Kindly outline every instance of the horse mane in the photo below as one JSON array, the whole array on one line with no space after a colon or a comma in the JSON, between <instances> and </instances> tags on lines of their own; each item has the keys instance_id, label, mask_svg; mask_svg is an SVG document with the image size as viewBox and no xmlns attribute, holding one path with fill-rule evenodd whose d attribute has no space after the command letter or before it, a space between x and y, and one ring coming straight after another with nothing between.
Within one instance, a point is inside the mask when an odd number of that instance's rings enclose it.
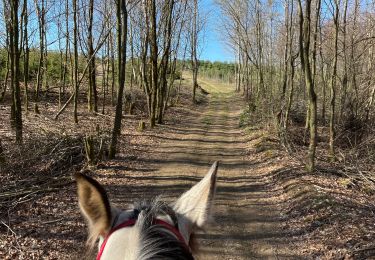
<instances>
[{"instance_id":1,"label":"horse mane","mask_svg":"<svg viewBox=\"0 0 375 260\"><path fill-rule=\"evenodd\" d=\"M134 214L136 214L137 221L137 225L140 230L141 238L141 247L139 251L140 253L139 259L145 260L152 259L160 259L171 260L173 259L190 260L194 259L191 252L173 235L164 228L158 225L153 224L153 220L161 216L169 216L176 225L177 223L177 218L172 208L158 198L151 201L144 200L134 203Z\"/></svg>"}]
</instances>

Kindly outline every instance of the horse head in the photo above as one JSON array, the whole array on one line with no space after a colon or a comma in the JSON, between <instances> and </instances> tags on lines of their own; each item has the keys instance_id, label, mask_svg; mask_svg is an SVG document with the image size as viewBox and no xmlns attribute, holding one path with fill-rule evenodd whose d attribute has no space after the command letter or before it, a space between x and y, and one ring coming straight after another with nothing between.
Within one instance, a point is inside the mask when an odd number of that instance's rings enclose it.
<instances>
[{"instance_id":1,"label":"horse head","mask_svg":"<svg viewBox=\"0 0 375 260\"><path fill-rule=\"evenodd\" d=\"M124 210L111 206L106 191L96 180L82 173L77 173L75 177L77 184L79 206L89 226L89 236L88 243L93 246L99 238L99 251L96 259L104 260L109 259L113 260L120 259L134 260L155 259L193 259L192 250L193 235L196 230L205 226L209 220L215 192L218 163L214 162L206 176L189 190L183 193L171 206L157 198L150 201L138 201Z\"/></svg>"}]
</instances>

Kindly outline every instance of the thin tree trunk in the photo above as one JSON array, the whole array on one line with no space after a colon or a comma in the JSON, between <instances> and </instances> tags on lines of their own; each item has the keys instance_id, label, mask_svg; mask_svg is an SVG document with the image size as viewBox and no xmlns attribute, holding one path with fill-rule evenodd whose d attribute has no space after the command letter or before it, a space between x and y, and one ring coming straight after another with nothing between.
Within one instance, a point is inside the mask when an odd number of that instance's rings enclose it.
<instances>
[{"instance_id":1,"label":"thin tree trunk","mask_svg":"<svg viewBox=\"0 0 375 260\"><path fill-rule=\"evenodd\" d=\"M92 31L93 27L94 5L94 0L90 0L89 3L89 13L88 34L88 41L87 39L88 47L88 59L90 59L89 64L89 72L88 70L89 78L88 99L88 109L90 112L95 111L93 112L98 112L97 97L96 74L94 49L93 44L93 33Z\"/></svg>"},{"instance_id":2,"label":"thin tree trunk","mask_svg":"<svg viewBox=\"0 0 375 260\"><path fill-rule=\"evenodd\" d=\"M237 78L236 87L236 91L239 92L241 91L241 58L240 51L241 53L240 43L238 43L237 58Z\"/></svg>"},{"instance_id":3,"label":"thin tree trunk","mask_svg":"<svg viewBox=\"0 0 375 260\"><path fill-rule=\"evenodd\" d=\"M121 133L122 109L124 89L125 89L125 77L126 55L127 31L127 23L128 15L125 0L117 0L117 10L116 14L117 18L117 36L118 58L118 81L119 85L117 99L116 109L114 123L109 151L109 158L114 158L117 150L117 140Z\"/></svg>"},{"instance_id":4,"label":"thin tree trunk","mask_svg":"<svg viewBox=\"0 0 375 260\"><path fill-rule=\"evenodd\" d=\"M43 88L46 92L49 88L49 84L48 63L48 49L47 38L47 34L46 30L47 30L46 24L45 17L46 14L44 14L44 34L44 73ZM45 7L44 8L45 10ZM46 10L45 11L46 13Z\"/></svg>"},{"instance_id":5,"label":"thin tree trunk","mask_svg":"<svg viewBox=\"0 0 375 260\"><path fill-rule=\"evenodd\" d=\"M22 132L22 113L20 93L20 86L19 82L20 80L19 76L20 72L20 65L19 61L20 57L19 48L19 28L18 24L19 20L18 14L19 8L19 0L10 0L11 14L11 21L9 36L10 57L11 79L12 100L11 111L12 109L11 117L12 115L11 121L13 121L12 125L14 125L16 133L16 143L21 144L23 139Z\"/></svg>"},{"instance_id":6,"label":"thin tree trunk","mask_svg":"<svg viewBox=\"0 0 375 260\"><path fill-rule=\"evenodd\" d=\"M297 57L297 55L293 55L293 49L292 51L293 45L293 21L294 7L294 3L292 0L290 3L290 10L289 21L287 30L289 31L289 41L288 45L289 57L289 62L290 74L288 78L289 92L288 99L286 107L284 122L284 128L287 133L288 130L289 114L292 106L294 90L294 81L295 69L294 64Z\"/></svg>"},{"instance_id":7,"label":"thin tree trunk","mask_svg":"<svg viewBox=\"0 0 375 260\"><path fill-rule=\"evenodd\" d=\"M327 70L323 67L325 66L323 59L322 40L322 29L321 22L320 20L319 33L320 37L319 38L320 43L319 46L319 51L321 63L321 68L320 72L321 76L322 92L323 97L322 98L322 112L321 110L322 124L325 125L326 123L326 83L326 79L325 75Z\"/></svg>"},{"instance_id":8,"label":"thin tree trunk","mask_svg":"<svg viewBox=\"0 0 375 260\"><path fill-rule=\"evenodd\" d=\"M171 45L172 37L172 18L175 0L169 0L166 2L167 8L167 12L168 12L167 16L166 27L164 37L164 52L162 58L161 64L160 85L160 95L158 107L158 122L159 124L163 123L164 102L166 98L167 92L167 83L168 85L167 76L167 72L169 68L169 61Z\"/></svg>"},{"instance_id":9,"label":"thin tree trunk","mask_svg":"<svg viewBox=\"0 0 375 260\"><path fill-rule=\"evenodd\" d=\"M23 59L24 85L24 104L26 115L28 112L28 91L29 71L29 54L28 33L28 10L27 0L24 0L23 5L22 17L24 29L23 27L23 50L24 54Z\"/></svg>"},{"instance_id":10,"label":"thin tree trunk","mask_svg":"<svg viewBox=\"0 0 375 260\"><path fill-rule=\"evenodd\" d=\"M340 105L339 119L337 120L341 121L342 119L346 101L346 96L348 84L348 77L347 54L346 48L347 44L347 16L348 4L348 0L345 0L344 12L343 17L343 27L342 25L343 37L342 43L344 62L343 60L344 66L344 74L342 78L342 87Z\"/></svg>"},{"instance_id":11,"label":"thin tree trunk","mask_svg":"<svg viewBox=\"0 0 375 260\"><path fill-rule=\"evenodd\" d=\"M158 61L157 30L156 25L157 27L156 18L156 5L155 0L149 0L150 24L150 33L151 65L152 70L151 75L152 83L151 96L151 108L150 123L150 127L154 127L156 122L156 107L157 103L158 81Z\"/></svg>"},{"instance_id":12,"label":"thin tree trunk","mask_svg":"<svg viewBox=\"0 0 375 260\"><path fill-rule=\"evenodd\" d=\"M78 121L78 111L77 113L78 107L79 92L78 75L78 30L77 11L78 13L77 4L77 0L73 0L73 23L74 21L73 30L73 37L74 57L74 73L73 71L74 77L74 109L73 113L74 121L77 125Z\"/></svg>"},{"instance_id":13,"label":"thin tree trunk","mask_svg":"<svg viewBox=\"0 0 375 260\"><path fill-rule=\"evenodd\" d=\"M0 102L4 100L6 93L6 92L8 85L9 74L10 64L10 38L9 34L11 30L11 23L9 22L5 22L6 32L5 45L5 49L7 53L6 65L5 66L6 71L3 83L3 86L2 91L0 97ZM5 21L9 20L9 14L7 8L5 8L6 4L6 2L7 1L3 0L3 16Z\"/></svg>"},{"instance_id":14,"label":"thin tree trunk","mask_svg":"<svg viewBox=\"0 0 375 260\"><path fill-rule=\"evenodd\" d=\"M66 35L65 48L65 56L63 72L62 89L63 96L65 94L65 90L67 78L68 64L68 53L70 56L70 52L69 29L69 0L66 0L65 11L65 31Z\"/></svg>"},{"instance_id":15,"label":"thin tree trunk","mask_svg":"<svg viewBox=\"0 0 375 260\"><path fill-rule=\"evenodd\" d=\"M317 113L317 99L314 87L312 72L310 61L309 53L310 49L311 13L311 0L306 0L305 5L305 14L303 14L301 0L298 0L299 8L299 25L300 31L299 42L301 62L302 67L305 77L305 81L306 87L308 91L309 97L310 117L309 121L310 135L310 140L308 156L308 161L306 167L309 172L313 172L315 168L316 137L317 133L316 119Z\"/></svg>"},{"instance_id":16,"label":"thin tree trunk","mask_svg":"<svg viewBox=\"0 0 375 260\"><path fill-rule=\"evenodd\" d=\"M58 85L59 89L58 98L58 104L59 110L61 107L62 90L62 86L64 77L64 56L63 51L61 45L61 21L59 17L58 20L57 24L58 32L58 38L59 36L58 42L58 46L60 57L60 76Z\"/></svg>"},{"instance_id":17,"label":"thin tree trunk","mask_svg":"<svg viewBox=\"0 0 375 260\"><path fill-rule=\"evenodd\" d=\"M44 71L45 55L44 51L45 35L45 0L41 0L41 8L39 5L38 0L35 0L35 6L38 18L39 36L39 62L37 72L37 80L35 88L35 97L34 112L38 114L39 114L39 109L38 107L40 91L43 79Z\"/></svg>"},{"instance_id":18,"label":"thin tree trunk","mask_svg":"<svg viewBox=\"0 0 375 260\"><path fill-rule=\"evenodd\" d=\"M373 86L370 96L368 104L366 108L366 114L365 119L367 123L369 119L369 115L374 102L375 96L375 87Z\"/></svg>"},{"instance_id":19,"label":"thin tree trunk","mask_svg":"<svg viewBox=\"0 0 375 260\"><path fill-rule=\"evenodd\" d=\"M283 74L280 99L280 109L277 118L277 124L279 128L282 127L282 114L284 109L285 103L285 97L287 88L288 78L288 71L289 65L288 67L289 61L288 63L289 46L289 36L290 38L289 31L289 25L290 5L289 0L286 0L285 5L285 43L284 47ZM290 57L289 57L290 60L292 58Z\"/></svg>"},{"instance_id":20,"label":"thin tree trunk","mask_svg":"<svg viewBox=\"0 0 375 260\"><path fill-rule=\"evenodd\" d=\"M115 59L113 39L113 33L111 32L109 36L110 38L109 37L111 55L110 60L111 58L111 70L112 74L111 85L111 103L113 107L115 104L116 93L115 92L115 83L116 79L115 70ZM119 1L121 0L117 0Z\"/></svg>"},{"instance_id":21,"label":"thin tree trunk","mask_svg":"<svg viewBox=\"0 0 375 260\"><path fill-rule=\"evenodd\" d=\"M259 97L260 95L264 96L266 94L265 91L264 85L263 58L263 53L262 34L262 30L261 23L262 19L261 14L261 2L262 1L258 0L256 2L256 33L257 49L258 75L258 88L256 100L257 102L259 101Z\"/></svg>"},{"instance_id":22,"label":"thin tree trunk","mask_svg":"<svg viewBox=\"0 0 375 260\"><path fill-rule=\"evenodd\" d=\"M294 86L294 77L295 73L294 62L295 58L291 58L290 64L291 63L290 67L291 71L289 79L290 90L289 91L288 100L285 114L284 125L285 131L289 130L288 129L288 125L289 115L291 108L293 100Z\"/></svg>"},{"instance_id":23,"label":"thin tree trunk","mask_svg":"<svg viewBox=\"0 0 375 260\"><path fill-rule=\"evenodd\" d=\"M197 26L198 14L198 1L194 0L193 15L193 22L191 36L191 55L193 83L193 103L197 102L196 101L196 89L198 85L197 79L198 77L198 69L197 48L197 38L198 30Z\"/></svg>"},{"instance_id":24,"label":"thin tree trunk","mask_svg":"<svg viewBox=\"0 0 375 260\"><path fill-rule=\"evenodd\" d=\"M335 110L336 88L336 82L338 51L338 45L339 23L339 5L338 0L334 0L335 7L334 20L335 29L334 44L334 57L332 67L332 72L330 84L330 112L329 133L330 131L329 138L329 154L332 160L334 160L335 156L334 144L335 134Z\"/></svg>"},{"instance_id":25,"label":"thin tree trunk","mask_svg":"<svg viewBox=\"0 0 375 260\"><path fill-rule=\"evenodd\" d=\"M109 91L109 83L110 65L110 46L110 39L108 39L107 41L106 52L107 50L106 59L106 86L107 94ZM105 101L104 99L103 104L103 108L102 112L104 115L105 111L106 99ZM109 21L107 25L109 27ZM108 28L109 29L110 31L110 28ZM105 91L104 93L106 93Z\"/></svg>"},{"instance_id":26,"label":"thin tree trunk","mask_svg":"<svg viewBox=\"0 0 375 260\"><path fill-rule=\"evenodd\" d=\"M6 68L6 73L4 79L2 92L0 97L0 101L3 101L5 97L6 92L8 84L9 72L10 54L9 47L9 43L7 43L7 53ZM7 31L7 42L9 38L8 34L10 34Z\"/></svg>"},{"instance_id":27,"label":"thin tree trunk","mask_svg":"<svg viewBox=\"0 0 375 260\"><path fill-rule=\"evenodd\" d=\"M107 60L105 54L106 54L106 50L104 50L102 56L101 62L102 70L102 85L103 99L102 110L102 114L105 114L105 110L106 94L107 79L108 79L106 72L107 72L107 67L108 65Z\"/></svg>"}]
</instances>

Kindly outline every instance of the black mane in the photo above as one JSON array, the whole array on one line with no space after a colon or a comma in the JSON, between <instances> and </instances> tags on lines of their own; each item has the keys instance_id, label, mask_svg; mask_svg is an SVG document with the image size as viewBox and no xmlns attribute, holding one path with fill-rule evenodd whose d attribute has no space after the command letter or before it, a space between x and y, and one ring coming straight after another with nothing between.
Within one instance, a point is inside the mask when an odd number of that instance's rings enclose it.
<instances>
[{"instance_id":1,"label":"black mane","mask_svg":"<svg viewBox=\"0 0 375 260\"><path fill-rule=\"evenodd\" d=\"M141 228L142 240L142 247L140 259L159 259L170 260L174 259L189 260L193 260L194 258L187 246L183 244L173 235L164 228L159 225L155 225L153 222L159 215L166 215L170 217L174 223L175 227L178 229L177 215L172 208L164 202L157 199L152 201L141 201L134 204L134 219L137 219L137 224Z\"/></svg>"}]
</instances>

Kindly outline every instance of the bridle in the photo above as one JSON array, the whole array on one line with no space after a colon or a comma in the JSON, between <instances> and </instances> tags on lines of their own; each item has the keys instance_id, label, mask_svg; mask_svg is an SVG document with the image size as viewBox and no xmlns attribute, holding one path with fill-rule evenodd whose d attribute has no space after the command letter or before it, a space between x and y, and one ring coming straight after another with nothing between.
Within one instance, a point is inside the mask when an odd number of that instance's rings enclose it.
<instances>
[{"instance_id":1,"label":"bridle","mask_svg":"<svg viewBox=\"0 0 375 260\"><path fill-rule=\"evenodd\" d=\"M185 240L176 226L174 226L163 220L159 219L156 219L152 220L152 225L157 225L165 229L173 234L190 253L190 249ZM114 232L124 228L131 227L135 225L137 221L136 217L123 222L111 229L107 236L105 238L103 242L100 247L100 249L96 258L96 260L100 260L105 248L107 242L109 238Z\"/></svg>"}]
</instances>

